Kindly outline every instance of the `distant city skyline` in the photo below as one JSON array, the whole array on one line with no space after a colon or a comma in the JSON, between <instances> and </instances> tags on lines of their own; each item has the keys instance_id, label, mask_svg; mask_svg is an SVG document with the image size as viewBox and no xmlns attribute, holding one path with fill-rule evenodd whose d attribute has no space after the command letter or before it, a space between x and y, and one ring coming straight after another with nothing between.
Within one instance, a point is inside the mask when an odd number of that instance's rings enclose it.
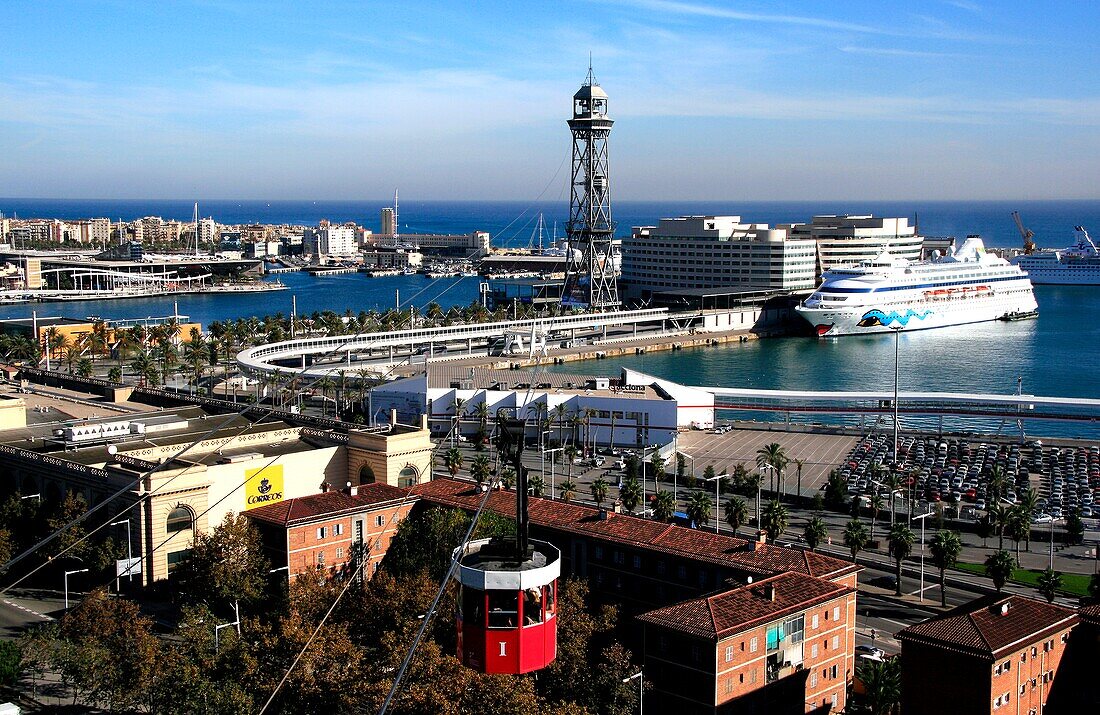
<instances>
[{"instance_id":1,"label":"distant city skyline","mask_svg":"<svg viewBox=\"0 0 1100 715\"><path fill-rule=\"evenodd\" d=\"M610 97L612 192L618 200L795 200L1088 199L1100 197L1100 85L1095 46L1100 6L1091 3L946 0L888 3L856 0L822 4L653 0L599 0L558 3L320 3L192 0L168 3L8 1L0 10L0 196L50 198L356 199L400 194L422 200L565 200L567 194L571 97L584 79L590 52L596 76Z\"/></svg>"}]
</instances>

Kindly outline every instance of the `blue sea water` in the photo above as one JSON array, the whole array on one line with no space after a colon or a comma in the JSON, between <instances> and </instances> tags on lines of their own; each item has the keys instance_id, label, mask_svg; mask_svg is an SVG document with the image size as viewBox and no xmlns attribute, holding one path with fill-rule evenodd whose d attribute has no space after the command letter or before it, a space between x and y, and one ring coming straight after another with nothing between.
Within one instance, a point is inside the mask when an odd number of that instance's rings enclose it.
<instances>
[{"instance_id":1,"label":"blue sea water","mask_svg":"<svg viewBox=\"0 0 1100 715\"><path fill-rule=\"evenodd\" d=\"M1041 316L1033 322L981 324L901 335L902 390L1013 392L1020 377L1026 392L1039 395L1100 398L1100 371L1096 354L1100 346L1100 288L1043 286L1035 288ZM655 353L616 361L564 366L567 371L616 372L621 364L690 384L817 390L890 389L893 378L893 342L886 336L820 341L808 338L786 338L674 353ZM773 223L804 221L819 213L869 213L915 217L924 236L981 234L989 246L1008 247L1022 243L1009 212L1019 210L1040 246L1061 247L1071 243L1073 225L1100 227L1100 201L934 202L615 202L618 234L628 234L631 226L653 224L661 217L688 214L735 214L747 221ZM467 304L477 298L477 278L430 281L420 276L371 278L359 274L314 278L302 273L278 276L291 290L276 294L179 296L179 311L203 322L290 311L291 295L296 295L299 312L330 309L340 312L392 307L399 289L402 304ZM495 245L527 246L531 240L539 211L546 215L547 237L567 218L567 207L559 202L408 202L401 204L402 231L427 233L463 233L475 230L491 231ZM234 201L200 201L201 212L224 224L249 222L315 224L318 220L353 221L377 229L379 209L390 202ZM0 198L0 210L7 216L73 218L103 216L126 219L155 215L187 221L192 213L192 201L45 200ZM33 308L41 314L138 318L172 314L173 298L0 307L0 317L28 317Z\"/></svg>"}]
</instances>

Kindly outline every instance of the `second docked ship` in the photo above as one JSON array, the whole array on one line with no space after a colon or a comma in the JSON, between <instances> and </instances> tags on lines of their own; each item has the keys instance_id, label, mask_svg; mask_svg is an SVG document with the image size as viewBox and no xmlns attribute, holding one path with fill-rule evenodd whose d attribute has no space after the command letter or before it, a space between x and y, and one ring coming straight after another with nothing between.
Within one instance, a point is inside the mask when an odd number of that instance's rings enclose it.
<instances>
[{"instance_id":1,"label":"second docked ship","mask_svg":"<svg viewBox=\"0 0 1100 715\"><path fill-rule=\"evenodd\" d=\"M985 251L980 237L971 236L951 255L922 262L911 262L882 253L875 260L855 266L834 268L824 273L821 285L795 310L823 337L889 332L893 330L916 330L995 320L1011 320L1037 315L1037 305L1029 277L1021 268Z\"/></svg>"}]
</instances>

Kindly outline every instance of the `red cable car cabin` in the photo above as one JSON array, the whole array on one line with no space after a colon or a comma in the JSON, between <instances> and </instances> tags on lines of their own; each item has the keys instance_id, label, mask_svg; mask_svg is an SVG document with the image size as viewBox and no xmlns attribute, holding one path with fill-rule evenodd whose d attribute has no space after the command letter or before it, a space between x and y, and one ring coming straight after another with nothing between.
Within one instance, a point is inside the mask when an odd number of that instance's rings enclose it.
<instances>
[{"instance_id":1,"label":"red cable car cabin","mask_svg":"<svg viewBox=\"0 0 1100 715\"><path fill-rule=\"evenodd\" d=\"M515 541L510 540L480 540L467 544L454 577L461 583L457 620L458 632L458 657L465 666L488 674L522 674L540 669L551 663L556 655L556 581L560 574L560 551L549 543L531 540L525 559L517 558Z\"/></svg>"}]
</instances>

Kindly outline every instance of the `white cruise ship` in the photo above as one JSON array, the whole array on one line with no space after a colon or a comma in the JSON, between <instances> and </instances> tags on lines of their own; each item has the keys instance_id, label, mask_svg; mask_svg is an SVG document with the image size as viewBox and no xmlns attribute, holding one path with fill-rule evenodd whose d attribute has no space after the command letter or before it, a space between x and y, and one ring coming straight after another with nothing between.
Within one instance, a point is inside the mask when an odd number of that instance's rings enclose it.
<instances>
[{"instance_id":1,"label":"white cruise ship","mask_svg":"<svg viewBox=\"0 0 1100 715\"><path fill-rule=\"evenodd\" d=\"M823 337L889 332L896 329L908 331L1003 319L1009 320L1035 316L1037 305L1028 276L1017 266L986 252L980 237L971 236L952 255L923 262L912 262L891 257L884 252L875 260L858 266L835 268L826 272L820 286L796 310Z\"/></svg>"},{"instance_id":2,"label":"white cruise ship","mask_svg":"<svg viewBox=\"0 0 1100 715\"><path fill-rule=\"evenodd\" d=\"M1082 285L1100 285L1100 253L1084 228L1076 225L1075 230L1076 241L1074 245L1060 250L1046 249L1014 257L1011 262L1027 272L1033 284Z\"/></svg>"}]
</instances>

